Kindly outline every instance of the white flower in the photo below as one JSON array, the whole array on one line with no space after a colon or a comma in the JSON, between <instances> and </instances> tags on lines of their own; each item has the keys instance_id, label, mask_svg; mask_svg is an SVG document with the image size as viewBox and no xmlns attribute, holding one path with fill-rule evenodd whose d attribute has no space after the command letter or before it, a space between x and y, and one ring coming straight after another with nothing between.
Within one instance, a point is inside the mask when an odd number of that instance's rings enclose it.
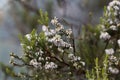
<instances>
[{"instance_id":1,"label":"white flower","mask_svg":"<svg viewBox=\"0 0 120 80\"><path fill-rule=\"evenodd\" d=\"M44 31L48 31L48 27L44 25L42 27L43 32Z\"/></svg>"},{"instance_id":2,"label":"white flower","mask_svg":"<svg viewBox=\"0 0 120 80\"><path fill-rule=\"evenodd\" d=\"M79 65L76 63L77 62L73 63L73 66L77 67Z\"/></svg>"},{"instance_id":3,"label":"white flower","mask_svg":"<svg viewBox=\"0 0 120 80\"><path fill-rule=\"evenodd\" d=\"M21 43L20 45L23 47L25 44Z\"/></svg>"},{"instance_id":4,"label":"white flower","mask_svg":"<svg viewBox=\"0 0 120 80\"><path fill-rule=\"evenodd\" d=\"M39 60L40 61L44 61L44 58L43 57L39 57L38 61Z\"/></svg>"},{"instance_id":5,"label":"white flower","mask_svg":"<svg viewBox=\"0 0 120 80\"><path fill-rule=\"evenodd\" d=\"M57 23L55 30L58 32L63 29L64 29L63 25L62 25L59 23Z\"/></svg>"},{"instance_id":6,"label":"white flower","mask_svg":"<svg viewBox=\"0 0 120 80\"><path fill-rule=\"evenodd\" d=\"M50 36L52 34L48 31L46 31L45 34L46 36Z\"/></svg>"},{"instance_id":7,"label":"white flower","mask_svg":"<svg viewBox=\"0 0 120 80\"><path fill-rule=\"evenodd\" d=\"M51 38L47 40L49 41L47 42L51 42L51 44L54 40L55 39Z\"/></svg>"},{"instance_id":8,"label":"white flower","mask_svg":"<svg viewBox=\"0 0 120 80\"><path fill-rule=\"evenodd\" d=\"M38 56L41 54L38 52L36 52L35 55Z\"/></svg>"},{"instance_id":9,"label":"white flower","mask_svg":"<svg viewBox=\"0 0 120 80\"><path fill-rule=\"evenodd\" d=\"M99 26L102 28L100 29L106 30L104 25Z\"/></svg>"},{"instance_id":10,"label":"white flower","mask_svg":"<svg viewBox=\"0 0 120 80\"><path fill-rule=\"evenodd\" d=\"M62 52L63 54L64 50L62 48L58 47L58 51Z\"/></svg>"},{"instance_id":11,"label":"white flower","mask_svg":"<svg viewBox=\"0 0 120 80\"><path fill-rule=\"evenodd\" d=\"M52 42L56 45L55 46L61 47L65 47L65 42L61 39L54 39L56 40Z\"/></svg>"},{"instance_id":12,"label":"white flower","mask_svg":"<svg viewBox=\"0 0 120 80\"><path fill-rule=\"evenodd\" d=\"M61 39L61 36L56 34L54 38L56 39L54 40L58 40Z\"/></svg>"},{"instance_id":13,"label":"white flower","mask_svg":"<svg viewBox=\"0 0 120 80\"><path fill-rule=\"evenodd\" d=\"M52 35L56 34L56 31L52 29L50 29L50 31Z\"/></svg>"},{"instance_id":14,"label":"white flower","mask_svg":"<svg viewBox=\"0 0 120 80\"><path fill-rule=\"evenodd\" d=\"M25 36L30 42L31 38L31 34L26 34Z\"/></svg>"},{"instance_id":15,"label":"white flower","mask_svg":"<svg viewBox=\"0 0 120 80\"><path fill-rule=\"evenodd\" d=\"M55 18L51 20L51 23L54 25L58 23L58 18L54 17Z\"/></svg>"},{"instance_id":16,"label":"white flower","mask_svg":"<svg viewBox=\"0 0 120 80\"><path fill-rule=\"evenodd\" d=\"M63 41L63 39L61 39L61 36L57 34L52 38L48 39L48 42L50 42L54 43L55 46L62 47L71 47L71 44L68 43Z\"/></svg>"},{"instance_id":17,"label":"white flower","mask_svg":"<svg viewBox=\"0 0 120 80\"><path fill-rule=\"evenodd\" d=\"M46 62L45 67L45 69L54 69L58 67L58 65L53 62Z\"/></svg>"},{"instance_id":18,"label":"white flower","mask_svg":"<svg viewBox=\"0 0 120 80\"><path fill-rule=\"evenodd\" d=\"M45 60L49 60L50 58L51 57L46 57Z\"/></svg>"},{"instance_id":19,"label":"white flower","mask_svg":"<svg viewBox=\"0 0 120 80\"><path fill-rule=\"evenodd\" d=\"M113 21L111 20L108 22L111 24L113 24Z\"/></svg>"},{"instance_id":20,"label":"white flower","mask_svg":"<svg viewBox=\"0 0 120 80\"><path fill-rule=\"evenodd\" d=\"M119 14L115 11L114 10L114 15L117 16Z\"/></svg>"},{"instance_id":21,"label":"white flower","mask_svg":"<svg viewBox=\"0 0 120 80\"><path fill-rule=\"evenodd\" d=\"M109 71L114 74L118 74L119 72L120 71L116 68L109 67Z\"/></svg>"},{"instance_id":22,"label":"white flower","mask_svg":"<svg viewBox=\"0 0 120 80\"><path fill-rule=\"evenodd\" d=\"M73 46L69 47L69 49L72 53L73 51L73 47L71 47Z\"/></svg>"},{"instance_id":23,"label":"white flower","mask_svg":"<svg viewBox=\"0 0 120 80\"><path fill-rule=\"evenodd\" d=\"M111 7L109 6L107 6L107 10L109 10L110 12Z\"/></svg>"},{"instance_id":24,"label":"white flower","mask_svg":"<svg viewBox=\"0 0 120 80\"><path fill-rule=\"evenodd\" d=\"M81 63L84 67L85 66L85 62L81 61Z\"/></svg>"},{"instance_id":25,"label":"white flower","mask_svg":"<svg viewBox=\"0 0 120 80\"><path fill-rule=\"evenodd\" d=\"M113 48L109 48L111 49L105 49L105 53L109 55L112 55L114 52Z\"/></svg>"},{"instance_id":26,"label":"white flower","mask_svg":"<svg viewBox=\"0 0 120 80\"><path fill-rule=\"evenodd\" d=\"M120 5L120 2L116 0L113 0L113 1L109 3L110 8L111 7L116 5Z\"/></svg>"},{"instance_id":27,"label":"white flower","mask_svg":"<svg viewBox=\"0 0 120 80\"><path fill-rule=\"evenodd\" d=\"M120 39L118 39L117 42L120 48Z\"/></svg>"},{"instance_id":28,"label":"white flower","mask_svg":"<svg viewBox=\"0 0 120 80\"><path fill-rule=\"evenodd\" d=\"M55 34L57 32L55 30L51 29L48 30L48 27L44 25L43 24L42 29L44 32L46 36L50 36Z\"/></svg>"},{"instance_id":29,"label":"white flower","mask_svg":"<svg viewBox=\"0 0 120 80\"><path fill-rule=\"evenodd\" d=\"M39 61L38 63L36 59L32 59L29 64L35 66L33 67L42 69L41 64Z\"/></svg>"},{"instance_id":30,"label":"white flower","mask_svg":"<svg viewBox=\"0 0 120 80\"><path fill-rule=\"evenodd\" d=\"M109 29L116 30L117 30L117 27L113 25L109 27L111 28Z\"/></svg>"},{"instance_id":31,"label":"white flower","mask_svg":"<svg viewBox=\"0 0 120 80\"><path fill-rule=\"evenodd\" d=\"M68 55L69 58L73 57L75 55L71 53L71 54Z\"/></svg>"},{"instance_id":32,"label":"white flower","mask_svg":"<svg viewBox=\"0 0 120 80\"><path fill-rule=\"evenodd\" d=\"M112 37L108 34L110 33L105 32L101 32L100 39L107 40L111 38Z\"/></svg>"},{"instance_id":33,"label":"white flower","mask_svg":"<svg viewBox=\"0 0 120 80\"><path fill-rule=\"evenodd\" d=\"M117 62L118 61L116 57L117 56L113 56L113 55L109 57L109 60L113 62Z\"/></svg>"},{"instance_id":34,"label":"white flower","mask_svg":"<svg viewBox=\"0 0 120 80\"><path fill-rule=\"evenodd\" d=\"M44 53L41 49L39 50L40 54L43 54Z\"/></svg>"},{"instance_id":35,"label":"white flower","mask_svg":"<svg viewBox=\"0 0 120 80\"><path fill-rule=\"evenodd\" d=\"M78 56L74 56L74 54L70 53L68 56L68 58L72 61L80 61L82 59Z\"/></svg>"},{"instance_id":36,"label":"white flower","mask_svg":"<svg viewBox=\"0 0 120 80\"><path fill-rule=\"evenodd\" d=\"M110 2L108 6L107 7L107 12L108 16L110 16L114 14L114 16L120 15L119 14L120 6L120 2L116 0L115 0L111 2ZM113 11L115 13L112 13L112 11L110 10L115 10Z\"/></svg>"},{"instance_id":37,"label":"white flower","mask_svg":"<svg viewBox=\"0 0 120 80\"><path fill-rule=\"evenodd\" d=\"M72 30L71 29L67 29L66 32L69 36L70 35L72 34Z\"/></svg>"},{"instance_id":38,"label":"white flower","mask_svg":"<svg viewBox=\"0 0 120 80\"><path fill-rule=\"evenodd\" d=\"M50 30L46 29L48 30L44 31L45 35L48 36L52 36L56 34L56 31L52 29L48 29Z\"/></svg>"},{"instance_id":39,"label":"white flower","mask_svg":"<svg viewBox=\"0 0 120 80\"><path fill-rule=\"evenodd\" d=\"M112 7L116 10L119 10L119 7L117 6Z\"/></svg>"},{"instance_id":40,"label":"white flower","mask_svg":"<svg viewBox=\"0 0 120 80\"><path fill-rule=\"evenodd\" d=\"M81 60L81 58L79 57L76 58L79 60Z\"/></svg>"},{"instance_id":41,"label":"white flower","mask_svg":"<svg viewBox=\"0 0 120 80\"><path fill-rule=\"evenodd\" d=\"M30 46L25 47L28 49L29 49L33 48Z\"/></svg>"}]
</instances>

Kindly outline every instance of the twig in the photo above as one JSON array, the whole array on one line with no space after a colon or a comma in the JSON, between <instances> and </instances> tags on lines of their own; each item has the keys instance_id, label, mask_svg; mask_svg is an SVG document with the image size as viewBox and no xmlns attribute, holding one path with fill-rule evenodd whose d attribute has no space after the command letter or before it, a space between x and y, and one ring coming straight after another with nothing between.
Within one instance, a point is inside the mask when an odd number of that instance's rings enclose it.
<instances>
[{"instance_id":1,"label":"twig","mask_svg":"<svg viewBox=\"0 0 120 80\"><path fill-rule=\"evenodd\" d=\"M76 53L75 42L74 35L72 32L72 38L73 49L74 55ZM71 27L73 33L73 28L71 24Z\"/></svg>"},{"instance_id":2,"label":"twig","mask_svg":"<svg viewBox=\"0 0 120 80\"><path fill-rule=\"evenodd\" d=\"M59 62L68 66L71 66L69 64L63 61L62 61L56 57L55 56L51 56L51 54L48 50L47 48L46 50L50 57L55 59Z\"/></svg>"}]
</instances>

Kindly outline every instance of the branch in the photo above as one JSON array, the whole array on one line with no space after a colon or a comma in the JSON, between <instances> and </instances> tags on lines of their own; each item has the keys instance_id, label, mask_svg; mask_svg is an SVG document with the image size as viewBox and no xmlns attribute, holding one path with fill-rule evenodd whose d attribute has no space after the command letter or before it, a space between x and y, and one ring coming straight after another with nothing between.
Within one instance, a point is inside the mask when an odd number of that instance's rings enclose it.
<instances>
[{"instance_id":1,"label":"branch","mask_svg":"<svg viewBox=\"0 0 120 80\"><path fill-rule=\"evenodd\" d=\"M24 1L20 0L14 0L20 3L23 7L30 11L32 11L38 15L39 15L39 10L37 8L33 7Z\"/></svg>"},{"instance_id":2,"label":"branch","mask_svg":"<svg viewBox=\"0 0 120 80\"><path fill-rule=\"evenodd\" d=\"M69 64L63 61L62 61L55 56L52 56L48 49L46 49L46 51L49 55L52 59L53 58L59 62L66 65L67 66L71 66Z\"/></svg>"}]
</instances>

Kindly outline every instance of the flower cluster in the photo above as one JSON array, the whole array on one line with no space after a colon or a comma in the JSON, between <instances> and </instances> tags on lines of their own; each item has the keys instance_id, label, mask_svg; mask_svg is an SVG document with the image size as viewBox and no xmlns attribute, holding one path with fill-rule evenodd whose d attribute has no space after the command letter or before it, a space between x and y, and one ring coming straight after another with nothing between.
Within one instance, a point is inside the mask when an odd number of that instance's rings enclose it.
<instances>
[{"instance_id":1,"label":"flower cluster","mask_svg":"<svg viewBox=\"0 0 120 80\"><path fill-rule=\"evenodd\" d=\"M65 35L67 39L70 40L72 32L72 30L71 29L67 29L65 30L63 26L64 25L62 25L59 23L57 18L55 16L55 18L51 20L51 22L53 25L54 27L55 25L55 29L50 29L50 27L48 26L43 25L42 28L42 29L44 32L46 36L46 40L49 42L54 44L54 45L59 47L60 49L60 47L67 48L72 48L72 44L71 46L70 42L67 42L63 40L63 38Z\"/></svg>"},{"instance_id":2,"label":"flower cluster","mask_svg":"<svg viewBox=\"0 0 120 80\"><path fill-rule=\"evenodd\" d=\"M115 0L111 2L110 2L108 6L107 5L107 9L106 14L109 16L111 16L111 18L108 19L110 20L108 20L110 24L113 24L114 22L117 23L119 22L119 18L120 10L120 2L116 0ZM113 16L116 18L113 20L112 19L112 15Z\"/></svg>"},{"instance_id":3,"label":"flower cluster","mask_svg":"<svg viewBox=\"0 0 120 80\"><path fill-rule=\"evenodd\" d=\"M45 67L45 69L53 69L58 67L58 65L57 65L53 62L46 62Z\"/></svg>"},{"instance_id":4,"label":"flower cluster","mask_svg":"<svg viewBox=\"0 0 120 80\"><path fill-rule=\"evenodd\" d=\"M81 58L79 56L75 56L75 55L70 53L68 56L69 61L72 62L73 66L78 69L82 67L83 66L85 66L85 62L81 61Z\"/></svg>"},{"instance_id":5,"label":"flower cluster","mask_svg":"<svg viewBox=\"0 0 120 80\"><path fill-rule=\"evenodd\" d=\"M84 66L85 66L85 64L82 60L81 62L81 58L77 56L75 56L73 50L73 46L71 44L72 30L70 29L64 29L63 25L59 23L58 19L55 17L53 17L55 18L51 20L52 25L55 26L55 29L50 29L50 27L48 26L43 25L42 28L43 32L44 31L46 38L46 39L48 42L49 43L53 45L50 45L50 48L57 47L57 50L61 53L65 53L65 49L70 50L70 52L68 54L68 58L71 63L72 61L73 66L75 67L79 66L81 69L81 65ZM67 39L64 39L65 38Z\"/></svg>"},{"instance_id":6,"label":"flower cluster","mask_svg":"<svg viewBox=\"0 0 120 80\"><path fill-rule=\"evenodd\" d=\"M71 61L79 61L81 58L77 56L74 56L74 54L69 54L68 57Z\"/></svg>"},{"instance_id":7,"label":"flower cluster","mask_svg":"<svg viewBox=\"0 0 120 80\"><path fill-rule=\"evenodd\" d=\"M115 56L114 55L110 55L108 59L109 59L109 63L108 64L109 68L108 69L110 73L114 74L118 74L119 73L119 69L115 66L119 65L118 62L119 64L119 59Z\"/></svg>"},{"instance_id":8,"label":"flower cluster","mask_svg":"<svg viewBox=\"0 0 120 80\"><path fill-rule=\"evenodd\" d=\"M79 56L75 55L76 53L74 51L74 47L72 43L73 38L72 37L72 30L70 29L64 28L62 24L61 25L56 17L55 18L51 20L53 27L48 26L44 25L42 27L42 32L39 33L41 34L37 34L37 33L34 29L30 34L26 34L24 38L23 36L21 39L21 45L24 51L24 53L21 58L19 56L11 55L11 57L17 58L17 59L22 61L22 63L21 64L13 62L13 58L11 62L11 63L17 66L27 66L33 69L33 70L49 72L54 71L56 72L57 70L57 73L62 72L66 69L63 68L66 68L67 72L67 73L72 71L70 69L74 68L76 70L84 70L83 67L84 65L85 67L85 62L83 62ZM73 73L70 74L74 74L74 71ZM56 28L53 28L54 27ZM34 76L34 73L33 74Z\"/></svg>"},{"instance_id":9,"label":"flower cluster","mask_svg":"<svg viewBox=\"0 0 120 80\"><path fill-rule=\"evenodd\" d=\"M118 69L114 66L117 66L119 61L117 57L113 55L115 54L113 53L115 53L113 48L109 48L111 49L105 49L105 53L110 56L107 58L109 59L108 66L108 68L109 66L108 71L113 74L118 74L119 73L119 69Z\"/></svg>"},{"instance_id":10,"label":"flower cluster","mask_svg":"<svg viewBox=\"0 0 120 80\"><path fill-rule=\"evenodd\" d=\"M101 32L100 38L104 40L109 40L111 36L110 37L109 33L105 32Z\"/></svg>"},{"instance_id":11,"label":"flower cluster","mask_svg":"<svg viewBox=\"0 0 120 80\"><path fill-rule=\"evenodd\" d=\"M40 68L41 70L42 66L41 68L41 63L39 63L36 59L32 59L29 64L35 67L36 68Z\"/></svg>"},{"instance_id":12,"label":"flower cluster","mask_svg":"<svg viewBox=\"0 0 120 80\"><path fill-rule=\"evenodd\" d=\"M113 48L109 48L111 49L106 49L105 52L106 54L111 55L115 52L114 51Z\"/></svg>"},{"instance_id":13,"label":"flower cluster","mask_svg":"<svg viewBox=\"0 0 120 80\"><path fill-rule=\"evenodd\" d=\"M118 74L119 72L119 70L117 68L109 67L109 71L114 74Z\"/></svg>"},{"instance_id":14,"label":"flower cluster","mask_svg":"<svg viewBox=\"0 0 120 80\"><path fill-rule=\"evenodd\" d=\"M112 35L112 38L114 34L115 36L119 29L120 24L119 26L120 20L119 21L120 15L120 2L116 0L112 0L114 1L110 2L106 9L105 13L104 14L104 18L102 20L103 23L102 23L101 27L103 31L102 30L100 38L104 40L109 40L111 37ZM111 32L112 30L112 34Z\"/></svg>"},{"instance_id":15,"label":"flower cluster","mask_svg":"<svg viewBox=\"0 0 120 80\"><path fill-rule=\"evenodd\" d=\"M119 54L120 39L119 40L120 32L120 27L119 29L120 24L119 26L120 20L120 1L116 0L112 0L114 1L110 2L106 9L105 13L104 14L104 18L102 20L102 24L101 26L102 30L100 35L100 39L104 40L106 43L106 47L105 52L108 56L109 54L109 70L108 68L109 72L110 72L114 74L118 74L119 73L119 69L116 67L120 64L117 63L119 63L118 52ZM106 48L109 47L111 48Z\"/></svg>"}]
</instances>

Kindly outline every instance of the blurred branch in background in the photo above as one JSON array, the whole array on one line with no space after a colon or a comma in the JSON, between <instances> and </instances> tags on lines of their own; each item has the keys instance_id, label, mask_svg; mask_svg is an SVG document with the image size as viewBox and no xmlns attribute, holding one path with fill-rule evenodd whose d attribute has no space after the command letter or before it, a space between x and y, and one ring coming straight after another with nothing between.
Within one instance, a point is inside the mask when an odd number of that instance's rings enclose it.
<instances>
[{"instance_id":1,"label":"blurred branch in background","mask_svg":"<svg viewBox=\"0 0 120 80\"><path fill-rule=\"evenodd\" d=\"M24 0L14 0L20 3L24 8L30 11L34 12L39 15L39 9L38 9L35 7L30 5L28 1ZM35 0L34 1L35 3Z\"/></svg>"},{"instance_id":2,"label":"blurred branch in background","mask_svg":"<svg viewBox=\"0 0 120 80\"><path fill-rule=\"evenodd\" d=\"M4 74L4 79L2 80L8 80L10 77L18 80L16 75L14 71L14 68L13 67L9 65L5 65L4 63L0 62L0 69ZM2 79L2 78L1 77L1 79Z\"/></svg>"},{"instance_id":3,"label":"blurred branch in background","mask_svg":"<svg viewBox=\"0 0 120 80\"><path fill-rule=\"evenodd\" d=\"M2 23L3 17L4 16L2 11L0 11L0 23Z\"/></svg>"},{"instance_id":4,"label":"blurred branch in background","mask_svg":"<svg viewBox=\"0 0 120 80\"><path fill-rule=\"evenodd\" d=\"M23 33L29 32L34 28L39 28L36 26L39 26L36 20L39 14L39 9L42 8L42 10L47 11L49 14L49 18L53 18L51 17L55 16L59 17L65 20L69 23L73 25L75 30L79 30L75 32L81 31L78 29L80 29L81 25L91 24L93 25L97 23L98 23L98 18L96 18L102 15L102 11L103 7L104 6L110 1L106 0L108 1L101 0L97 1L93 0L94 1L82 0L77 0L73 1L67 0L55 0L57 1L51 0L43 0L45 1L39 0L10 0L11 4L11 10L12 14L14 17L17 24L21 24L21 26L19 25L17 25L18 29ZM89 15L90 11L93 15L94 14L93 18L89 17ZM27 29L22 29L23 27ZM21 6L21 10L19 9ZM20 18L19 20L17 19ZM78 26L75 25L77 24ZM15 15L16 13L16 17ZM79 34L78 32L77 34ZM92 23L89 23L90 22Z\"/></svg>"},{"instance_id":5,"label":"blurred branch in background","mask_svg":"<svg viewBox=\"0 0 120 80\"><path fill-rule=\"evenodd\" d=\"M16 26L20 31L23 35L24 34L30 32L33 28L37 29L39 25L38 22L37 23L40 8L39 7L39 2L41 5L41 1L36 0L32 1L34 0L27 0L29 1L25 0L8 0L11 2L9 3L11 8L10 8L9 12L12 16L14 21L15 21ZM48 13L49 11L49 18L51 18L52 12L52 1L48 1L45 3L44 4L46 7L46 10L43 10L45 11L47 10Z\"/></svg>"},{"instance_id":6,"label":"blurred branch in background","mask_svg":"<svg viewBox=\"0 0 120 80\"><path fill-rule=\"evenodd\" d=\"M11 10L9 11L13 18L15 22L16 26L17 29L18 27L18 31L19 29L21 33L24 34L30 32L34 27L35 29L38 24L37 22L39 11L40 10L30 5L30 3L28 1L26 2L22 0L11 0L10 4Z\"/></svg>"}]
</instances>

